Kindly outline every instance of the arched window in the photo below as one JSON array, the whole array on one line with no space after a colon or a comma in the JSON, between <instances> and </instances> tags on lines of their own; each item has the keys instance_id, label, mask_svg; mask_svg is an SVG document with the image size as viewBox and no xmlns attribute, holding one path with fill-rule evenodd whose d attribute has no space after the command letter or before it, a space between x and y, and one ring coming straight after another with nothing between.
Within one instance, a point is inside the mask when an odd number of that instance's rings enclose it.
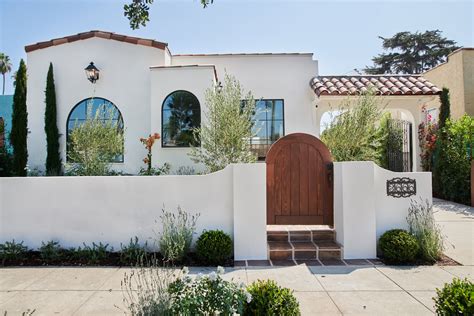
<instances>
[{"instance_id":1,"label":"arched window","mask_svg":"<svg viewBox=\"0 0 474 316\"><path fill-rule=\"evenodd\" d=\"M194 136L194 129L200 127L201 119L200 105L198 100L195 95L187 91L175 91L166 97L162 106L162 147L186 147L199 145L199 143Z\"/></svg>"},{"instance_id":2,"label":"arched window","mask_svg":"<svg viewBox=\"0 0 474 316\"><path fill-rule=\"evenodd\" d=\"M101 121L105 122L111 120L117 127L118 132L123 132L124 126L122 115L117 107L111 102L103 98L98 98L94 97L82 101L75 105L69 114L67 122L67 157L69 156L70 144L69 137L74 128L82 124L89 118L94 118L97 114ZM124 156L122 150L122 154L116 156L111 162L124 162Z\"/></svg>"}]
</instances>

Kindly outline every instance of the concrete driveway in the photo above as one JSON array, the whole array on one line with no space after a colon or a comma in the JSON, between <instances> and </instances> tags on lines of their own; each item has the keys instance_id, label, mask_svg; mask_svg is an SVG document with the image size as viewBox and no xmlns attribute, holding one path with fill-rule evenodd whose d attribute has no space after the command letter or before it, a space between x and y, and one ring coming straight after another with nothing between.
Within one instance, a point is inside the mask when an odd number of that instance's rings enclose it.
<instances>
[{"instance_id":1,"label":"concrete driveway","mask_svg":"<svg viewBox=\"0 0 474 316\"><path fill-rule=\"evenodd\" d=\"M474 281L473 247L474 233L474 209L447 202L435 200L436 218L452 246L448 246L446 253L465 266L448 266L396 267L365 263L340 266L320 266L310 267L303 265L287 267L247 267L227 269L225 278L248 284L258 279L273 279L283 286L293 289L300 303L303 315L338 315L345 314L398 315L433 315L434 309L432 298L435 294L435 289L450 281L455 277L468 278ZM122 301L121 282L128 268L6 268L0 269L0 315L19 315L23 312L35 309L34 315L123 315L126 311ZM211 268L191 268L191 274L211 272Z\"/></svg>"}]
</instances>

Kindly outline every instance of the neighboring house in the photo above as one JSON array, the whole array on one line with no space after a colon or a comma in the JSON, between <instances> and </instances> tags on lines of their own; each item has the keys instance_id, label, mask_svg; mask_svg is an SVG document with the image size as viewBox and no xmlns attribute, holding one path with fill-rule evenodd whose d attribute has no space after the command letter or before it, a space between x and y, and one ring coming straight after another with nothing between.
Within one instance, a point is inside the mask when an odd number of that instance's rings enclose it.
<instances>
[{"instance_id":1,"label":"neighboring house","mask_svg":"<svg viewBox=\"0 0 474 316\"><path fill-rule=\"evenodd\" d=\"M474 117L474 48L461 48L448 55L447 61L425 72L423 76L439 87L441 88L445 87L449 89L450 95L450 102L451 118L457 119L466 114ZM430 102L427 107L427 112L434 118L438 117L439 100L435 100L434 102Z\"/></svg>"},{"instance_id":2,"label":"neighboring house","mask_svg":"<svg viewBox=\"0 0 474 316\"><path fill-rule=\"evenodd\" d=\"M99 31L91 31L74 35L26 46L28 69L28 121L30 134L28 140L29 166L43 168L46 157L46 140L44 130L44 93L49 62L53 63L57 97L58 127L62 137L60 141L62 158L66 161L67 135L74 126L86 118L87 104L112 110L117 123L125 130L124 154L117 158L113 168L128 173L136 173L143 164L142 160L146 153L138 138L157 132L162 135L162 142L153 148L154 162L158 164L169 162L174 170L182 166L193 166L198 169L188 156L192 142L191 129L206 121L205 90L219 85L226 72L235 76L246 90L250 90L258 101L258 107L264 110L258 118L259 133L251 143L263 159L270 145L283 135L301 132L319 136L321 118L324 113L337 108L343 100L364 91L370 86L374 86L395 118L406 119L417 126L422 119L421 107L436 98L440 90L420 76L342 76L318 77L318 64L311 53L203 54L185 55L172 55L167 43ZM93 84L86 79L84 69L92 62L100 71L99 79ZM417 145L411 154L414 165L418 166ZM416 132L411 137L413 144L417 144Z\"/></svg>"},{"instance_id":3,"label":"neighboring house","mask_svg":"<svg viewBox=\"0 0 474 316\"><path fill-rule=\"evenodd\" d=\"M13 99L13 95L0 95L0 118L2 118L5 129L4 130L4 134L0 136L1 138L3 135L3 139L1 141L3 140L7 147L7 149L11 149L10 144L9 137L12 125L12 113Z\"/></svg>"}]
</instances>

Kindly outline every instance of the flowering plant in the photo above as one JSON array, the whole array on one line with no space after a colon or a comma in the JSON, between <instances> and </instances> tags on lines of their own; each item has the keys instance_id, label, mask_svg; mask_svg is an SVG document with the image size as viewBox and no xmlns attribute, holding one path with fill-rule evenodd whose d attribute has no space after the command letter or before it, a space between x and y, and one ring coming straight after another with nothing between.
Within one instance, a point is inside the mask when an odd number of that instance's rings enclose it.
<instances>
[{"instance_id":1,"label":"flowering plant","mask_svg":"<svg viewBox=\"0 0 474 316\"><path fill-rule=\"evenodd\" d=\"M427 115L427 121L419 124L418 129L418 137L421 151L420 155L422 167L423 171L432 171L433 158L433 154L435 151L436 144L438 131L438 124L433 122L431 115ZM425 112L425 107L424 105L422 111Z\"/></svg>"},{"instance_id":2,"label":"flowering plant","mask_svg":"<svg viewBox=\"0 0 474 316\"><path fill-rule=\"evenodd\" d=\"M183 277L170 284L168 291L172 298L171 310L173 315L227 315L242 314L246 303L250 303L252 299L251 295L246 291L243 283L239 285L231 281L224 281L221 276L224 272L224 268L218 267L216 272L212 272L207 275L198 274L195 278L188 275L188 270L186 267L182 269Z\"/></svg>"},{"instance_id":3,"label":"flowering plant","mask_svg":"<svg viewBox=\"0 0 474 316\"><path fill-rule=\"evenodd\" d=\"M146 138L140 138L140 142L144 145L147 151L147 155L143 160L143 162L147 165L146 169L142 168L140 171L140 175L159 175L168 173L170 168L169 164L165 163L162 168L153 168L152 165L152 148L156 140L159 140L161 137L159 133L154 133L153 135L151 134Z\"/></svg>"}]
</instances>

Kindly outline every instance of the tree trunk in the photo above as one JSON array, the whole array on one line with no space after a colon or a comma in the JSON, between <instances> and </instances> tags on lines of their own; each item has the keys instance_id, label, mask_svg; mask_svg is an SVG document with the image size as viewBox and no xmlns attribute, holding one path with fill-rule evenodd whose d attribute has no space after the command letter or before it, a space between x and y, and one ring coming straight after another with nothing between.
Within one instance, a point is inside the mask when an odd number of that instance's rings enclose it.
<instances>
[{"instance_id":1,"label":"tree trunk","mask_svg":"<svg viewBox=\"0 0 474 316\"><path fill-rule=\"evenodd\" d=\"M6 94L5 93L5 74L2 74L3 78L3 84L2 95Z\"/></svg>"}]
</instances>

